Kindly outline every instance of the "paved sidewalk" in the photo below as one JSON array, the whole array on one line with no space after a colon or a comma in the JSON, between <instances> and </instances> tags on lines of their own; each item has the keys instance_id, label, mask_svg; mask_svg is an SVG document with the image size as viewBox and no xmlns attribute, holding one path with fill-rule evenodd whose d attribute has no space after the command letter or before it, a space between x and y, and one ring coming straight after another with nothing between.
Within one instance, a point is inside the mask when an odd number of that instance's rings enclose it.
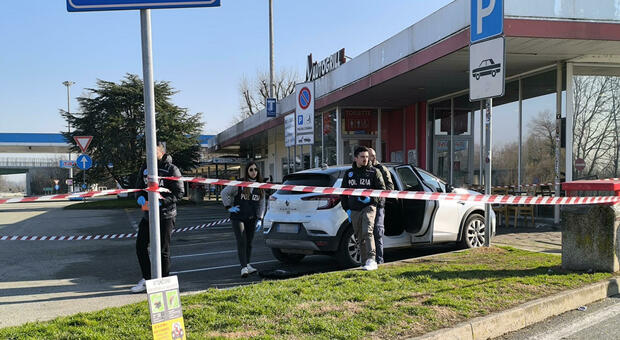
<instances>
[{"instance_id":1,"label":"paved sidewalk","mask_svg":"<svg viewBox=\"0 0 620 340\"><path fill-rule=\"evenodd\" d=\"M504 246L511 246L517 248L531 251L548 253L561 255L561 232L559 228L548 225L541 224L538 228L532 227L508 227L502 226L498 227L496 235L491 241L493 245Z\"/></svg>"}]
</instances>

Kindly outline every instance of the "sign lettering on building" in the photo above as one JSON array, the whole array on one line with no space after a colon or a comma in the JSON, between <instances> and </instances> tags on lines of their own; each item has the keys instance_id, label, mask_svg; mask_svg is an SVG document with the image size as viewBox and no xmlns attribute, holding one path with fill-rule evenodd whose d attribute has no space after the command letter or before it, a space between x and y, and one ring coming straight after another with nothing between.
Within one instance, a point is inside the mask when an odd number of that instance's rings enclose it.
<instances>
[{"instance_id":1,"label":"sign lettering on building","mask_svg":"<svg viewBox=\"0 0 620 340\"><path fill-rule=\"evenodd\" d=\"M343 47L342 49L319 62L313 62L312 54L308 55L308 61L306 73L306 82L312 81L317 79L332 71L340 66L346 62L345 54L345 50Z\"/></svg>"}]
</instances>

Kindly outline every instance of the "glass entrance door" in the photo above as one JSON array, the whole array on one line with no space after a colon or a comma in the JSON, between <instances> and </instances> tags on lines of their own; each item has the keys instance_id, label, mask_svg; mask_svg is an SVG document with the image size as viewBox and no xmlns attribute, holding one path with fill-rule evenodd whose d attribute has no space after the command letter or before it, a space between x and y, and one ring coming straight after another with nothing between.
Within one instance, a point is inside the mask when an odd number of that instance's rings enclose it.
<instances>
[{"instance_id":1,"label":"glass entrance door","mask_svg":"<svg viewBox=\"0 0 620 340\"><path fill-rule=\"evenodd\" d=\"M348 139L343 139L344 160L344 164L349 164L353 162L354 156L354 150L359 146L364 146L372 148L377 150L376 145L376 139L352 139L346 138Z\"/></svg>"}]
</instances>

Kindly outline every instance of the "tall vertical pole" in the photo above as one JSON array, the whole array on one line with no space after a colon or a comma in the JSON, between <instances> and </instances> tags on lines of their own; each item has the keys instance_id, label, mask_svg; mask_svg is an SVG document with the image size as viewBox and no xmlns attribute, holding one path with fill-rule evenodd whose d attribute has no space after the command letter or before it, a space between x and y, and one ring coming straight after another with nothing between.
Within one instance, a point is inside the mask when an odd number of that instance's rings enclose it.
<instances>
[{"instance_id":1,"label":"tall vertical pole","mask_svg":"<svg viewBox=\"0 0 620 340\"><path fill-rule=\"evenodd\" d=\"M269 40L270 70L269 93L270 98L274 98L274 61L273 50L274 46L273 35L273 0L269 0Z\"/></svg>"},{"instance_id":2,"label":"tall vertical pole","mask_svg":"<svg viewBox=\"0 0 620 340\"><path fill-rule=\"evenodd\" d=\"M518 92L519 90L518 99L518 111L519 109L518 118L519 122L518 133L519 134L518 141L519 139L518 146L518 165L517 172L518 170L517 179L517 186L519 191L523 190L521 186L522 182L522 146L523 142L522 129L522 118L523 114L522 109L523 105L523 97L522 92L523 88L521 78L518 81Z\"/></svg>"},{"instance_id":3,"label":"tall vertical pole","mask_svg":"<svg viewBox=\"0 0 620 340\"><path fill-rule=\"evenodd\" d=\"M565 141L566 145L565 150L565 181L569 182L573 180L573 130L574 108L573 78L573 64L569 62L566 65L566 111L566 122Z\"/></svg>"},{"instance_id":4,"label":"tall vertical pole","mask_svg":"<svg viewBox=\"0 0 620 340\"><path fill-rule=\"evenodd\" d=\"M485 165L484 158L485 154L484 153L484 142L485 134L484 125L485 119L484 106L483 101L480 101L480 146L479 155L480 153L479 162L479 179L480 185L485 185L484 178L484 163Z\"/></svg>"},{"instance_id":5,"label":"tall vertical pole","mask_svg":"<svg viewBox=\"0 0 620 340\"><path fill-rule=\"evenodd\" d=\"M555 143L555 175L554 179L555 193L556 198L560 196L560 164L561 150L560 152L561 144L561 126L562 92L562 63L558 61L556 68L556 120ZM559 224L560 220L560 205L554 205L554 224Z\"/></svg>"},{"instance_id":6,"label":"tall vertical pole","mask_svg":"<svg viewBox=\"0 0 620 340\"><path fill-rule=\"evenodd\" d=\"M321 164L319 164L319 167L322 167L324 163L325 164L327 163L325 157L325 128L324 124L325 120L324 115L326 114L322 112L321 117ZM329 118L330 113L328 112L327 114Z\"/></svg>"},{"instance_id":7,"label":"tall vertical pole","mask_svg":"<svg viewBox=\"0 0 620 340\"><path fill-rule=\"evenodd\" d=\"M344 164L343 159L343 151L341 127L341 111L340 107L337 107L336 110L336 165L340 165Z\"/></svg>"},{"instance_id":8,"label":"tall vertical pole","mask_svg":"<svg viewBox=\"0 0 620 340\"><path fill-rule=\"evenodd\" d=\"M75 82L69 81L65 81L64 80L63 85L65 85L67 89L67 113L70 114L70 86L74 84L75 84ZM73 167L69 167L69 178L73 181ZM74 192L73 191L73 183L72 181L72 185L68 185L68 193ZM69 119L67 122L68 127L68 131L69 135L71 132ZM71 161L71 151L69 151L68 158L69 156L69 161Z\"/></svg>"},{"instance_id":9,"label":"tall vertical pole","mask_svg":"<svg viewBox=\"0 0 620 340\"><path fill-rule=\"evenodd\" d=\"M492 99L486 99L485 133L485 194L490 196L492 183L491 179L492 159L491 149L492 133ZM484 246L490 246L491 228L492 223L490 218L491 204L487 203L485 205L485 242Z\"/></svg>"},{"instance_id":10,"label":"tall vertical pole","mask_svg":"<svg viewBox=\"0 0 620 340\"><path fill-rule=\"evenodd\" d=\"M158 172L156 152L156 126L154 102L154 89L152 55L151 24L151 20L150 9L140 9L143 75L144 83L145 132L146 140L148 178L148 189L158 189ZM160 229L158 193L155 191L148 191L149 214L151 267L152 278L162 278L161 256Z\"/></svg>"}]
</instances>

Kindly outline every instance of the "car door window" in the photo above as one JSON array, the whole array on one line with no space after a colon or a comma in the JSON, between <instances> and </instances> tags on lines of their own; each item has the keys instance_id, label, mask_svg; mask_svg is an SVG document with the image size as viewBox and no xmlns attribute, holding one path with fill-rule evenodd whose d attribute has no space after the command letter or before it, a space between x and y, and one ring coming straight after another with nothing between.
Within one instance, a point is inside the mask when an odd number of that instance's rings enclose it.
<instances>
[{"instance_id":1,"label":"car door window","mask_svg":"<svg viewBox=\"0 0 620 340\"><path fill-rule=\"evenodd\" d=\"M431 175L423 171L419 171L419 173L425 183L430 186L433 191L438 192L445 192L445 185L444 185L434 177Z\"/></svg>"},{"instance_id":2,"label":"car door window","mask_svg":"<svg viewBox=\"0 0 620 340\"><path fill-rule=\"evenodd\" d=\"M396 170L403 185L403 189L406 191L424 191L417 177L414 173L411 168L407 167L401 167Z\"/></svg>"}]
</instances>

